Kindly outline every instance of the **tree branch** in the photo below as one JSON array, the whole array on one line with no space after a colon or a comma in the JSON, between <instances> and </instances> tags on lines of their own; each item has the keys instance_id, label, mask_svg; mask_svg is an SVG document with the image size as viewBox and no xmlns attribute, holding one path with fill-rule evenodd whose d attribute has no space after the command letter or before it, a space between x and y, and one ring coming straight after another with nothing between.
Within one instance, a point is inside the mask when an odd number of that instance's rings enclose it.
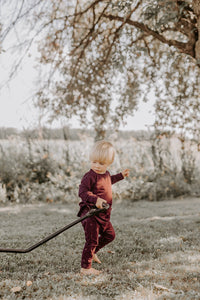
<instances>
[{"instance_id":1,"label":"tree branch","mask_svg":"<svg viewBox=\"0 0 200 300\"><path fill-rule=\"evenodd\" d=\"M152 36L161 42L170 46L173 46L180 50L181 52L189 55L193 57L195 57L194 49L194 45L189 42L187 43L181 42L174 40L169 39L171 40L166 39L163 35L159 34L158 32L151 29L146 25L142 23L128 19L124 19L123 17L111 15L104 14L104 17L109 19L110 20L116 20L121 22L124 23L124 22L141 30Z\"/></svg>"}]
</instances>

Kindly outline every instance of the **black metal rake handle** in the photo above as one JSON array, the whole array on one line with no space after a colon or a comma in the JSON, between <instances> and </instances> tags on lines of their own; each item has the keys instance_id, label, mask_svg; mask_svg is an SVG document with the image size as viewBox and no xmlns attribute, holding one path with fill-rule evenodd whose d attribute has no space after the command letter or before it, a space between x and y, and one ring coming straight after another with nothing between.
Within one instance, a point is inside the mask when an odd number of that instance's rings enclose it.
<instances>
[{"instance_id":1,"label":"black metal rake handle","mask_svg":"<svg viewBox=\"0 0 200 300\"><path fill-rule=\"evenodd\" d=\"M13 253L26 253L30 252L45 243L57 236L68 229L82 221L94 215L96 215L101 212L103 212L109 208L109 204L104 204L102 209L95 209L97 208L92 209L82 217L81 217L69 224L63 227L57 231L49 235L45 238L35 244L34 244L28 248L24 249L20 249L4 248L0 248L0 252Z\"/></svg>"}]
</instances>

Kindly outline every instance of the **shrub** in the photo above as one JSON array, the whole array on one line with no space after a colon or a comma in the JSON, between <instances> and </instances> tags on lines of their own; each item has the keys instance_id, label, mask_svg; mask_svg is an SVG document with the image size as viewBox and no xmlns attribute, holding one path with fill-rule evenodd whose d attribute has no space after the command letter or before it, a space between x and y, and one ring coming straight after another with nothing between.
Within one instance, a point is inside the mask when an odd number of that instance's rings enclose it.
<instances>
[{"instance_id":1,"label":"shrub","mask_svg":"<svg viewBox=\"0 0 200 300\"><path fill-rule=\"evenodd\" d=\"M17 141L18 148L15 141L8 141L0 146L0 180L6 187L7 199L14 201L16 197L22 201L35 201L35 199L42 201L77 201L78 189L82 175L89 169L90 165L88 161L88 152L93 142L92 138L88 138L82 137L82 141L68 141L52 140L48 141L40 140L32 140L28 139L22 142ZM171 139L164 137L150 141L138 141L134 139L127 140L121 139L114 143L117 152L115 161L110 170L111 174L116 173L127 167L131 170L129 178L113 186L113 197L117 199L129 199L134 201L142 199L158 201L167 197L176 197L187 194L200 195L200 189L199 182L200 170L199 165L200 153L192 147L189 141L185 144L185 149L181 149L181 143L176 137Z\"/></svg>"},{"instance_id":2,"label":"shrub","mask_svg":"<svg viewBox=\"0 0 200 300\"><path fill-rule=\"evenodd\" d=\"M7 198L8 200L13 201L15 200L14 193L16 186L20 187L27 182L26 171L24 167L24 158L22 154L20 154L16 153L14 148L10 148L5 151L4 150L1 145L0 150L1 148L0 163L0 178L1 182L5 185Z\"/></svg>"},{"instance_id":3,"label":"shrub","mask_svg":"<svg viewBox=\"0 0 200 300\"><path fill-rule=\"evenodd\" d=\"M27 151L21 149L18 153L14 147L9 147L5 149L0 144L0 151L1 149L0 158L0 181L5 185L7 198L10 202L15 200L15 191L17 187L18 195L23 187L31 183L31 182L35 182L41 184L45 182L49 181L49 175L50 173L54 174L55 170L55 166L54 161L50 158L48 153L42 153L42 150L38 152L36 157L30 154L30 148L26 149Z\"/></svg>"}]
</instances>

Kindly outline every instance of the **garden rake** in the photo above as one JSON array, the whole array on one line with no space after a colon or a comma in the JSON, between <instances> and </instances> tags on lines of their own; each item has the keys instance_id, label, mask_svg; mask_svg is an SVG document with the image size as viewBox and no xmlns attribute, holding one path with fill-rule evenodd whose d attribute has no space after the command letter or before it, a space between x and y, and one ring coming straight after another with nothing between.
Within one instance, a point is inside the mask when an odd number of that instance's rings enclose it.
<instances>
[{"instance_id":1,"label":"garden rake","mask_svg":"<svg viewBox=\"0 0 200 300\"><path fill-rule=\"evenodd\" d=\"M45 238L36 243L29 247L25 249L20 249L4 248L0 248L0 252L13 253L26 253L30 252L45 243L57 236L68 229L82 221L88 218L98 214L105 211L109 208L109 204L105 204L107 203L103 204L103 208L99 209L97 208L93 208L87 212L84 216L77 219L71 223L67 225L55 232L49 235Z\"/></svg>"}]
</instances>

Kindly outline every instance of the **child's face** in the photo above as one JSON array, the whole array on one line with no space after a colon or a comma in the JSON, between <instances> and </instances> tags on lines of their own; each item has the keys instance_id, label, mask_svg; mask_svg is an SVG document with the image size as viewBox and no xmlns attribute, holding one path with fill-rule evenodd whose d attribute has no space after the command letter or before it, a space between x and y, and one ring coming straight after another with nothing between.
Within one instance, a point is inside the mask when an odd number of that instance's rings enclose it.
<instances>
[{"instance_id":1,"label":"child's face","mask_svg":"<svg viewBox=\"0 0 200 300\"><path fill-rule=\"evenodd\" d=\"M101 163L97 161L92 161L91 164L91 168L95 173L100 174L104 174L106 171L108 169L106 168L110 165L106 163Z\"/></svg>"}]
</instances>

